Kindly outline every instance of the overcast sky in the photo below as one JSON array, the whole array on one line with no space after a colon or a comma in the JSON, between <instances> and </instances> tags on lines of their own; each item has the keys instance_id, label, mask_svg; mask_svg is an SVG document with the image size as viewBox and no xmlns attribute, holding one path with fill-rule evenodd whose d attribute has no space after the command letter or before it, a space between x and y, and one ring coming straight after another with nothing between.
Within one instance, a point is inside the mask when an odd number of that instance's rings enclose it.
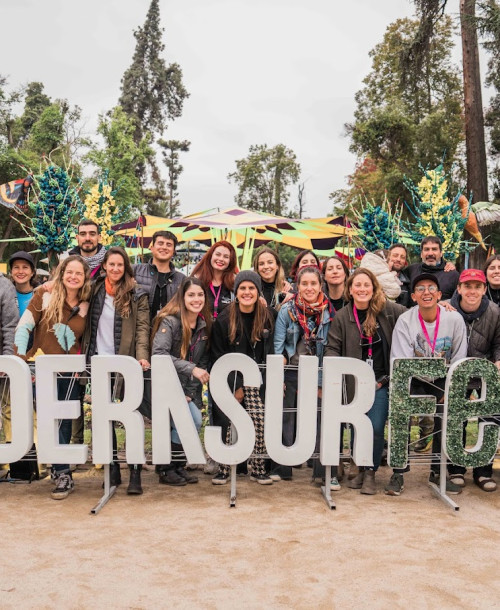
<instances>
[{"instance_id":1,"label":"overcast sky","mask_svg":"<svg viewBox=\"0 0 500 610\"><path fill-rule=\"evenodd\" d=\"M371 66L368 53L382 38L387 25L398 18L412 15L413 5L407 0L217 0L160 0L166 62L179 62L190 97L185 103L183 116L169 126L163 137L191 140L191 151L181 156L184 171L180 179L181 213L186 214L214 207L222 208L234 205L236 186L227 182L227 174L235 170L234 160L245 157L251 144L285 145L295 152L302 168L301 181L306 181L306 216L325 216L331 209L328 193L346 185L346 176L353 171L355 159L348 151L349 141L343 134L343 125L353 119L354 98ZM82 108L89 133L95 132L98 116L118 103L121 76L130 64L135 46L132 30L143 23L151 0L4 0L0 2L2 23L2 58L0 74L8 76L10 88L32 81L42 81L51 98L64 98ZM449 13L456 14L458 0L449 0ZM296 187L292 187L290 202L296 203Z\"/></svg>"}]
</instances>

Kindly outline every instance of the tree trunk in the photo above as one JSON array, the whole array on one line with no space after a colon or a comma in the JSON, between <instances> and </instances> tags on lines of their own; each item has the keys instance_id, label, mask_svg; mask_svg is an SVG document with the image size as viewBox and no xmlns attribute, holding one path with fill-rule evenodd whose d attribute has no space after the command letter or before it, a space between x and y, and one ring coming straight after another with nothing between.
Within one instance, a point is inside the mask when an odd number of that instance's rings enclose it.
<instances>
[{"instance_id":1,"label":"tree trunk","mask_svg":"<svg viewBox=\"0 0 500 610\"><path fill-rule=\"evenodd\" d=\"M472 201L488 201L487 169L483 111L478 44L475 17L475 10L476 0L460 0L460 11L463 63L464 101L467 174L467 195L472 194ZM485 259L484 250L478 248L471 254L470 267L481 266Z\"/></svg>"}]
</instances>

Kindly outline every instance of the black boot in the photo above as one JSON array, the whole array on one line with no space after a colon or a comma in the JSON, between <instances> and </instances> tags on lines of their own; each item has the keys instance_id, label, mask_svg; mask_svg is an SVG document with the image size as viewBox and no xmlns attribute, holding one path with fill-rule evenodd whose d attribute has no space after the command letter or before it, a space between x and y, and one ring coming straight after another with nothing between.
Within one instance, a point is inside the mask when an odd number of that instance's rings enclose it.
<instances>
[{"instance_id":1,"label":"black boot","mask_svg":"<svg viewBox=\"0 0 500 610\"><path fill-rule=\"evenodd\" d=\"M184 465L179 465L175 468L175 472L181 477L185 479L186 483L191 484L198 483L198 477L195 475L191 474L187 471L185 470Z\"/></svg>"},{"instance_id":2,"label":"black boot","mask_svg":"<svg viewBox=\"0 0 500 610\"><path fill-rule=\"evenodd\" d=\"M127 494L132 495L142 495L143 491L141 483L141 475L142 465L129 465L130 471L130 479L129 484L127 490Z\"/></svg>"},{"instance_id":3,"label":"black boot","mask_svg":"<svg viewBox=\"0 0 500 610\"><path fill-rule=\"evenodd\" d=\"M159 483L172 486L185 486L187 483L186 479L182 476L179 475L176 471L176 466L172 463L164 467L159 476Z\"/></svg>"},{"instance_id":4,"label":"black boot","mask_svg":"<svg viewBox=\"0 0 500 610\"><path fill-rule=\"evenodd\" d=\"M113 486L118 486L122 483L121 476L120 467L119 463L113 461L110 465L110 485Z\"/></svg>"},{"instance_id":5,"label":"black boot","mask_svg":"<svg viewBox=\"0 0 500 610\"><path fill-rule=\"evenodd\" d=\"M182 478L185 479L186 483L191 484L198 482L198 478L196 475L192 475L185 470L185 467L187 462L183 454L183 449L182 444L171 442L173 458L175 453L176 461L171 463L171 466L173 466L177 475Z\"/></svg>"}]
</instances>

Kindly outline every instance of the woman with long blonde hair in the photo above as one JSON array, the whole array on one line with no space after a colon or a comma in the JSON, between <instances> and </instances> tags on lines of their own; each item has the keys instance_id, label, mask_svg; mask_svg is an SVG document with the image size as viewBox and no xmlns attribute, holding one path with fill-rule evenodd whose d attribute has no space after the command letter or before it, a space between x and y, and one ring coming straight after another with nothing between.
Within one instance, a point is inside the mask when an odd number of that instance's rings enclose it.
<instances>
[{"instance_id":1,"label":"woman with long blonde hair","mask_svg":"<svg viewBox=\"0 0 500 610\"><path fill-rule=\"evenodd\" d=\"M50 291L43 285L34 294L19 322L15 335L15 354L26 360L32 360L41 354L79 354L81 347L81 339L84 333L91 289L90 280L90 270L84 259L77 255L71 255L60 263L55 272ZM57 500L66 498L73 490L74 486L69 464L52 464L52 476L56 484L51 497ZM58 379L58 400L78 400L80 396L80 388L71 374L62 374ZM70 444L73 419L62 419L59 426L59 444ZM33 345L28 349L29 339L33 335Z\"/></svg>"}]
</instances>

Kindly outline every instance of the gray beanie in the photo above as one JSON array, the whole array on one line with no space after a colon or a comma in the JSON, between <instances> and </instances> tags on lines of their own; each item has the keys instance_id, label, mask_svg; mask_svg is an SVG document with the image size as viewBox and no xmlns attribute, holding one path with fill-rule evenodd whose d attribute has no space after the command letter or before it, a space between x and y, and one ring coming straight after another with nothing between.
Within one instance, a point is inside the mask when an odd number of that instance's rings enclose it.
<instances>
[{"instance_id":1,"label":"gray beanie","mask_svg":"<svg viewBox=\"0 0 500 610\"><path fill-rule=\"evenodd\" d=\"M234 284L234 291L235 295L239 286L242 282L248 281L253 283L257 288L260 295L262 291L262 284L260 276L255 271L251 270L245 270L239 272L236 276Z\"/></svg>"}]
</instances>

